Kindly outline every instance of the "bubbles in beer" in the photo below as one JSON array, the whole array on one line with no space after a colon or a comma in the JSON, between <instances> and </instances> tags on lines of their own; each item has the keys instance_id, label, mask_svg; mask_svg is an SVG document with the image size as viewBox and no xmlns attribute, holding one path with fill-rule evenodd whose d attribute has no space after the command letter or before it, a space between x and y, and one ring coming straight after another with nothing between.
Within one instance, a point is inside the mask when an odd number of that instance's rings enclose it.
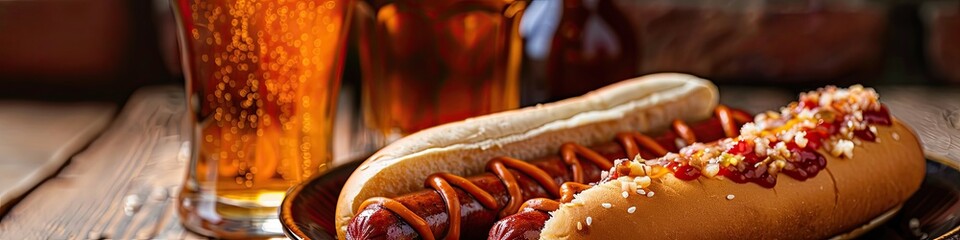
<instances>
[{"instance_id":1,"label":"bubbles in beer","mask_svg":"<svg viewBox=\"0 0 960 240\"><path fill-rule=\"evenodd\" d=\"M212 1L191 1L189 21L185 22L189 34L190 78L193 92L203 103L195 110L200 131L197 178L201 182L215 182L218 189L283 189L324 169L330 156L329 142L331 111L327 110L338 87L332 67L338 56L337 44L343 17L343 6L335 1L245 0L216 0Z\"/></svg>"}]
</instances>

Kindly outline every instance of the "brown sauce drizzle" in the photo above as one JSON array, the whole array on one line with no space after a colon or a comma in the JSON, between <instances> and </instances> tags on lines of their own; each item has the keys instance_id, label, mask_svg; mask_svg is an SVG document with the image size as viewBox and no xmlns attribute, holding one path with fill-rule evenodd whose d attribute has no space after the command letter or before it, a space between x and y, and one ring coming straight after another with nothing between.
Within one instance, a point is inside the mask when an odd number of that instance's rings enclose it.
<instances>
[{"instance_id":1,"label":"brown sauce drizzle","mask_svg":"<svg viewBox=\"0 0 960 240\"><path fill-rule=\"evenodd\" d=\"M447 208L451 213L460 213L460 203L453 186L456 186L471 194L484 207L493 209L497 207L496 199L486 191L484 191L468 180L462 177L448 173L435 173L427 177L425 185L437 189L441 196L444 200ZM446 234L446 239L458 239L460 234L460 229L451 227ZM461 214L449 214L449 222L460 222Z\"/></svg>"},{"instance_id":2,"label":"brown sauce drizzle","mask_svg":"<svg viewBox=\"0 0 960 240\"><path fill-rule=\"evenodd\" d=\"M577 156L578 155L583 156L601 169L609 169L613 164L612 162L601 155L590 149L581 145L574 143L564 143L560 150L563 161L570 166L574 181L580 183L584 182L584 175L582 166Z\"/></svg>"},{"instance_id":3,"label":"brown sauce drizzle","mask_svg":"<svg viewBox=\"0 0 960 240\"><path fill-rule=\"evenodd\" d=\"M586 184L574 182L567 182L561 185L561 201L565 203L573 200L575 194L582 192L582 191L590 188L591 186Z\"/></svg>"},{"instance_id":4,"label":"brown sauce drizzle","mask_svg":"<svg viewBox=\"0 0 960 240\"><path fill-rule=\"evenodd\" d=\"M673 130L685 141L686 145L691 145L697 142L695 135L690 127L686 123L679 119L675 119L672 124Z\"/></svg>"},{"instance_id":5,"label":"brown sauce drizzle","mask_svg":"<svg viewBox=\"0 0 960 240\"><path fill-rule=\"evenodd\" d=\"M559 188L557 185L547 173L533 165L524 161L513 158L505 157L496 157L488 162L487 169L491 171L500 178L506 187L510 196L510 199L506 206L504 206L499 214L501 218L514 213L519 210L522 203L522 194L515 178L509 170L512 168L531 177L547 190L551 195L555 197L559 196ZM451 220L451 228L454 228L454 222ZM456 222L458 227L460 222Z\"/></svg>"},{"instance_id":6,"label":"brown sauce drizzle","mask_svg":"<svg viewBox=\"0 0 960 240\"><path fill-rule=\"evenodd\" d=\"M659 156L667 154L668 152L664 147L659 144L652 138L641 133L637 132L626 132L617 134L616 139L626 151L628 156L635 156L641 153L638 145L643 145L647 149Z\"/></svg>"},{"instance_id":7,"label":"brown sauce drizzle","mask_svg":"<svg viewBox=\"0 0 960 240\"><path fill-rule=\"evenodd\" d=\"M552 211L558 209L561 202L566 203L572 201L575 194L592 187L583 183L585 179L580 157L584 158L602 169L611 169L614 163L587 147L574 143L564 143L560 148L561 158L570 168L574 180L558 186L546 172L527 162L509 157L497 157L490 160L486 166L487 170L494 173L503 183L511 198L505 206L499 206L493 196L463 177L448 173L436 173L427 177L424 185L437 190L444 201L448 211L449 223L445 239L458 239L460 234L460 213L460 203L454 186L459 187L464 191L473 196L485 207L491 209L500 208L499 216L502 218L515 213L521 209L529 208L542 211ZM430 240L435 238L427 222L404 205L390 198L374 197L361 203L357 211L361 211L371 204L379 204L396 214L410 225L423 239ZM616 135L616 139L630 156L635 156L640 153L641 146L659 156L666 155L668 151L653 139L639 132L624 132ZM510 171L511 169L530 177L540 184L551 196L560 198L560 202L545 198L535 198L521 203L522 193L515 177ZM736 137L736 122L748 122L752 119L749 115L731 110L721 104L714 110L727 137ZM672 129L689 145L696 142L696 136L690 127L680 119L672 121Z\"/></svg>"},{"instance_id":8,"label":"brown sauce drizzle","mask_svg":"<svg viewBox=\"0 0 960 240\"><path fill-rule=\"evenodd\" d=\"M736 123L733 118L735 118L731 114L731 112L726 106L720 105L715 109L715 114L719 119L724 132L726 137L731 138L738 136L738 130L736 127Z\"/></svg>"},{"instance_id":9,"label":"brown sauce drizzle","mask_svg":"<svg viewBox=\"0 0 960 240\"><path fill-rule=\"evenodd\" d=\"M740 123L752 122L754 119L754 117L744 112L736 111L730 111L729 108L728 108L723 105L719 105L718 108L720 107L724 107L724 111L729 113L732 117L735 122ZM736 133L734 136L728 136L731 137L736 137ZM718 110L716 111L720 111L722 110Z\"/></svg>"},{"instance_id":10,"label":"brown sauce drizzle","mask_svg":"<svg viewBox=\"0 0 960 240\"><path fill-rule=\"evenodd\" d=\"M428 240L433 240L434 237L426 221L422 218L414 213L408 208L397 201L389 198L381 197L374 197L363 201L359 207L363 209L372 204L379 204L396 214L418 232L423 239Z\"/></svg>"},{"instance_id":11,"label":"brown sauce drizzle","mask_svg":"<svg viewBox=\"0 0 960 240\"><path fill-rule=\"evenodd\" d=\"M521 209L530 209L540 211L549 212L554 210L559 209L559 202L551 199L545 198L534 198L525 202L521 205Z\"/></svg>"},{"instance_id":12,"label":"brown sauce drizzle","mask_svg":"<svg viewBox=\"0 0 960 240\"><path fill-rule=\"evenodd\" d=\"M529 208L535 210L547 212L553 211L559 209L560 204L571 202L576 194L592 187L592 186L585 184L574 182L567 182L561 185L561 196L559 201L545 198L536 198L528 200L521 205L521 210Z\"/></svg>"}]
</instances>

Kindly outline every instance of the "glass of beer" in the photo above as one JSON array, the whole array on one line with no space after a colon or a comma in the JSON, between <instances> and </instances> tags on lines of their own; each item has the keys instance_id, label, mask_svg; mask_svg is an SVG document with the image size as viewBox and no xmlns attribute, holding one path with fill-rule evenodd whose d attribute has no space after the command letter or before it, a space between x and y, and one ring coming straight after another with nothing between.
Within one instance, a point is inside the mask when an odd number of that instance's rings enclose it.
<instances>
[{"instance_id":1,"label":"glass of beer","mask_svg":"<svg viewBox=\"0 0 960 240\"><path fill-rule=\"evenodd\" d=\"M177 0L174 6L178 20L182 60L187 83L187 95L191 121L193 153L188 173L179 198L179 213L183 224L190 230L213 237L239 238L281 236L282 232L277 216L277 209L287 189L315 174L325 171L331 161L331 132L335 103L339 89L346 32L353 5L351 0Z\"/></svg>"},{"instance_id":2,"label":"glass of beer","mask_svg":"<svg viewBox=\"0 0 960 240\"><path fill-rule=\"evenodd\" d=\"M363 98L365 123L382 132L388 142L405 135L439 124L461 120L473 116L515 108L519 105L519 76L522 42L519 32L520 19L528 2L523 0L370 0L360 4L357 10L360 19L360 55L364 81Z\"/></svg>"}]
</instances>

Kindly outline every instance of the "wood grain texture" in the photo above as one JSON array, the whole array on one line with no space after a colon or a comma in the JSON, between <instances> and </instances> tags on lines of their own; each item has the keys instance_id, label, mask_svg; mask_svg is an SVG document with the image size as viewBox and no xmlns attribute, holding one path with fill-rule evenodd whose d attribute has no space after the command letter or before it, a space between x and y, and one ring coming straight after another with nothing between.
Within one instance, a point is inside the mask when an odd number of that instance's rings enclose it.
<instances>
[{"instance_id":1,"label":"wood grain texture","mask_svg":"<svg viewBox=\"0 0 960 240\"><path fill-rule=\"evenodd\" d=\"M928 157L938 158L950 161L956 165L960 165L960 88L907 87L886 87L877 89L881 95L881 101L888 105L892 114L912 126L921 139L925 152Z\"/></svg>"},{"instance_id":2,"label":"wood grain texture","mask_svg":"<svg viewBox=\"0 0 960 240\"><path fill-rule=\"evenodd\" d=\"M116 106L110 103L63 103L12 101L0 101L0 137L0 167L0 216L25 193L55 173L73 155L81 150L105 129L113 118Z\"/></svg>"},{"instance_id":3,"label":"wood grain texture","mask_svg":"<svg viewBox=\"0 0 960 240\"><path fill-rule=\"evenodd\" d=\"M201 238L182 229L176 217L174 199L183 178L189 154L183 119L185 111L182 88L166 87L142 90L133 96L110 128L84 151L74 156L69 164L55 177L42 184L9 211L0 224L0 239L168 239Z\"/></svg>"},{"instance_id":4,"label":"wood grain texture","mask_svg":"<svg viewBox=\"0 0 960 240\"><path fill-rule=\"evenodd\" d=\"M0 221L0 239L191 239L203 238L182 229L177 217L175 201L188 161L188 129L183 121L186 111L183 102L183 89L176 87L161 87L141 90L131 98L111 127L85 150L72 158L72 162L54 178L49 180L29 194ZM926 152L960 164L960 89L952 88L883 86L877 87L883 101L889 106L893 114L914 128L924 143ZM797 98L795 92L780 89L741 87L721 87L721 102L733 107L743 108L753 112L776 109ZM342 117L337 124L345 122L357 123ZM348 155L335 153L335 159Z\"/></svg>"}]
</instances>

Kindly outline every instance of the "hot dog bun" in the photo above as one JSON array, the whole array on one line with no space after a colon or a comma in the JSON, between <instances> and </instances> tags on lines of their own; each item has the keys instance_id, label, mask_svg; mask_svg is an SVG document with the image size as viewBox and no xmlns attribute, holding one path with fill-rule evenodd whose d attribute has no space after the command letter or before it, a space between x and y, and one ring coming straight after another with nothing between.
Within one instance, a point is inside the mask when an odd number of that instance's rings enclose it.
<instances>
[{"instance_id":1,"label":"hot dog bun","mask_svg":"<svg viewBox=\"0 0 960 240\"><path fill-rule=\"evenodd\" d=\"M877 126L877 142L864 141L862 146L854 148L852 158L841 159L821 150L828 162L826 170L816 177L801 181L785 176L780 177L776 186L771 189L752 184L739 184L723 179L700 178L696 181L680 180L669 174L654 181L649 187L656 195L648 197L633 193L626 198L620 196L623 191L619 181L608 181L580 193L571 204L563 204L546 223L540 239L621 239L625 236L635 239L698 239L702 238L721 239L822 239L853 230L901 204L921 185L925 167L919 141L911 130L895 119L891 126ZM632 214L627 211L630 207L635 207ZM576 225L579 221L582 226L580 231ZM585 224L589 216L591 224Z\"/></svg>"},{"instance_id":2,"label":"hot dog bun","mask_svg":"<svg viewBox=\"0 0 960 240\"><path fill-rule=\"evenodd\" d=\"M484 165L489 159L500 156L509 156L521 159L530 159L555 153L563 143L570 142L588 145L609 141L612 136L621 131L648 131L665 128L673 119L697 120L709 117L718 103L718 93L716 87L708 81L684 74L665 73L649 75L625 81L594 91L583 96L543 105L499 113L443 125L422 131L398 140L374 154L353 173L344 186L338 201L336 213L336 221L339 238L344 238L347 225L362 201L372 197L392 197L422 189L425 178L434 172L447 172L460 175L470 175L482 172Z\"/></svg>"}]
</instances>

